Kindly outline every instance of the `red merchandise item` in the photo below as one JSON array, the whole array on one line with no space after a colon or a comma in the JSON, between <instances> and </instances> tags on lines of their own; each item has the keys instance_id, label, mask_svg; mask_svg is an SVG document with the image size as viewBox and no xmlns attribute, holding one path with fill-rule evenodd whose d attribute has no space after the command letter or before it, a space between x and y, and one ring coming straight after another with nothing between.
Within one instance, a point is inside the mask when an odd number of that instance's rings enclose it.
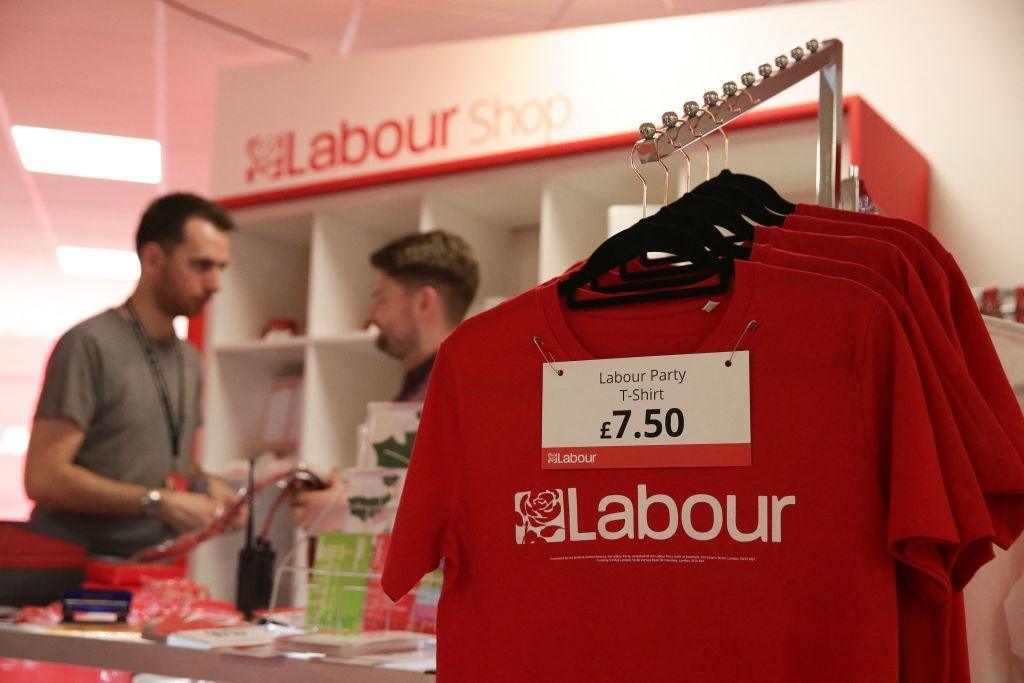
<instances>
[{"instance_id":1,"label":"red merchandise item","mask_svg":"<svg viewBox=\"0 0 1024 683\"><path fill-rule=\"evenodd\" d=\"M850 212L803 204L799 204L795 213L889 228L910 235L926 247L944 272L949 296L951 314L968 369L1017 450L1019 456L1024 460L1024 417L998 357L990 336L979 313L977 303L963 274L954 258L928 230L912 222L895 218Z\"/></svg>"},{"instance_id":2,"label":"red merchandise item","mask_svg":"<svg viewBox=\"0 0 1024 683\"><path fill-rule=\"evenodd\" d=\"M1010 443L1020 458L1024 458L1024 424L1019 407L977 308L977 304L956 261L930 232L910 221L802 204L797 207L797 214L851 222L865 226L853 232L870 235L874 225L876 237L893 239L893 230L901 231L920 242L940 265L945 275L949 292L950 316L944 326L948 333L950 322L954 327L956 346L971 376L969 382L960 382L961 389L950 394L952 402L958 400L974 409L979 403L967 394L977 393L988 407L988 411L974 411L975 423L974 435L991 443L969 449L990 503L997 543L1006 549L1020 533L1019 478L1013 476L1006 445ZM970 679L966 645L966 628L962 594L956 594L953 601L950 640L950 681L966 681ZM913 306L924 328L931 321L925 306ZM935 353L936 358L947 360L949 354ZM897 237L894 241L906 246L907 239ZM835 227L833 220L825 220L822 225ZM940 335L932 333L927 338L938 339ZM910 251L917 254L921 250L911 246Z\"/></svg>"},{"instance_id":3,"label":"red merchandise item","mask_svg":"<svg viewBox=\"0 0 1024 683\"><path fill-rule=\"evenodd\" d=\"M996 317L1001 317L999 294L999 289L994 287L983 289L980 310L981 314Z\"/></svg>"},{"instance_id":4,"label":"red merchandise item","mask_svg":"<svg viewBox=\"0 0 1024 683\"><path fill-rule=\"evenodd\" d=\"M868 238L797 234L760 228L749 259L773 265L851 279L881 294L895 310L917 357L943 461L946 486L956 514L963 543L954 572L954 586L960 590L978 568L992 557L991 547L992 529L985 507L979 504L979 491L972 466L963 449L964 442L972 448L981 471L986 477L986 501L1005 538L1015 538L1022 521L1021 488L1024 484L1024 471L967 373L959 353L942 328L917 275L895 247ZM900 633L902 681L969 680L955 670L951 679L947 672L950 648L953 652L954 670L965 645L962 596L957 595L952 603L929 605L906 591L900 591ZM877 270L853 262L808 256L763 245L773 239L814 252L834 254L873 264ZM919 322L905 300L911 291L919 309ZM951 406L956 416L956 424L951 424Z\"/></svg>"},{"instance_id":5,"label":"red merchandise item","mask_svg":"<svg viewBox=\"0 0 1024 683\"><path fill-rule=\"evenodd\" d=\"M368 578L362 628L366 631L402 631L409 630L409 624L416 597L412 594L407 595L395 604L383 592L379 578ZM374 576L378 576L382 573L390 542L390 533L376 535L369 573Z\"/></svg>"},{"instance_id":6,"label":"red merchandise item","mask_svg":"<svg viewBox=\"0 0 1024 683\"><path fill-rule=\"evenodd\" d=\"M893 313L881 298L853 282L739 261L731 295L715 297L721 305L706 314L703 299L685 299L587 311L567 311L550 283L467 321L443 344L435 367L383 578L384 588L393 599L401 596L445 557L444 587L439 608L439 676L444 680L664 680L684 676L698 680L897 680L899 670L897 576L936 601L950 595L943 551L959 542L945 492L916 364ZM540 442L542 372L550 372L532 341L537 334L557 360L730 351L751 319L759 325L741 344L751 355L751 423L753 465L746 467L542 471L535 458ZM545 524L562 524L564 540L517 545L522 517L516 503L547 500ZM757 527L765 533L746 542L735 533ZM656 541L650 530L675 531ZM683 563L650 558L691 558Z\"/></svg>"},{"instance_id":7,"label":"red merchandise item","mask_svg":"<svg viewBox=\"0 0 1024 683\"><path fill-rule=\"evenodd\" d=\"M755 230L755 242L794 252L856 263L874 270L896 287L906 300L921 330L934 362L946 384L946 395L957 417L961 435L979 482L986 495L997 545L1006 548L1018 537L1024 527L1024 512L1020 497L1024 490L1024 472L1013 446L1000 428L999 422L967 370L962 354L952 338L946 335L925 287L898 248L872 238L837 236L760 227Z\"/></svg>"},{"instance_id":8,"label":"red merchandise item","mask_svg":"<svg viewBox=\"0 0 1024 683\"><path fill-rule=\"evenodd\" d=\"M893 309L901 323L917 359L926 398L929 402L939 453L945 452L943 474L947 491L957 520L961 543L953 572L954 589L960 590L979 568L993 557L991 543L994 533L985 505L978 500L981 493L958 431L954 437L949 437L951 411L945 396L956 395L955 379L935 368L933 357L943 366L956 359L943 345L952 346L940 328L930 341L926 339L905 298L888 280L869 268L855 263L815 257L762 246L754 246L750 258L754 261L845 278L861 283L883 296ZM938 681L970 681L959 672L951 672L950 662L967 661L955 655L966 648L966 633L955 626L963 624L963 600L959 594L950 602L933 603L922 600L910 590L899 592L901 681L927 683ZM963 433L969 437L973 434L974 425L961 410L957 415ZM958 470L949 463L963 466L965 460L968 471ZM928 346L939 348L934 355Z\"/></svg>"},{"instance_id":9,"label":"red merchandise item","mask_svg":"<svg viewBox=\"0 0 1024 683\"><path fill-rule=\"evenodd\" d=\"M861 264L877 272L901 291L915 314L924 309L933 311L937 320L939 315L923 283L909 262L896 247L876 239L857 236L840 236L756 226L754 244L770 246L788 251ZM956 335L949 334L952 342Z\"/></svg>"},{"instance_id":10,"label":"red merchandise item","mask_svg":"<svg viewBox=\"0 0 1024 683\"><path fill-rule=\"evenodd\" d=\"M961 545L947 558L954 590L960 590L979 568L995 556L991 546L994 532L983 494L964 444L957 418L947 398L949 381L944 384L933 357L932 352L911 309L899 291L881 275L860 264L805 255L769 247L754 245L749 260L775 266L847 279L867 287L883 297L895 313L916 360L934 434L947 494L958 529ZM965 435L973 428L966 416L960 415ZM1021 481L1024 485L1024 470Z\"/></svg>"},{"instance_id":11,"label":"red merchandise item","mask_svg":"<svg viewBox=\"0 0 1024 683\"><path fill-rule=\"evenodd\" d=\"M956 388L947 392L950 402L959 406L958 415L966 416L968 423L960 428L973 464L988 501L997 544L1005 548L1019 535L1021 527L1019 470L1014 463L1014 449L975 382L968 374L955 335L952 339L939 321L935 308L919 278L896 247L872 238L835 236L776 229L757 228L756 241L802 252L858 262L884 275L897 286L908 301L933 351L932 356L945 371L945 376L954 380ZM969 676L966 654L966 628L962 593L956 593L950 606L949 651L949 679L937 678L931 675L913 676L910 672L929 671L930 658L940 661L939 650L903 649L909 671L904 680L929 682L936 680L967 681ZM915 638L928 637L939 622L919 622ZM944 336L950 343L943 344Z\"/></svg>"},{"instance_id":12,"label":"red merchandise item","mask_svg":"<svg viewBox=\"0 0 1024 683\"><path fill-rule=\"evenodd\" d=\"M839 221L801 215L789 215L785 221L781 229L837 236L857 236L879 240L896 247L909 262L922 281L943 326L954 337L958 334L951 312L949 287L944 271L925 246L915 238L901 231L886 227Z\"/></svg>"},{"instance_id":13,"label":"red merchandise item","mask_svg":"<svg viewBox=\"0 0 1024 683\"><path fill-rule=\"evenodd\" d=\"M767 262L772 264L847 278L869 287L889 300L892 295L882 290L894 288L909 308L922 336L922 353L927 349L940 377L974 470L985 494L998 544L1006 549L1024 528L1024 469L1018 461L1013 445L1007 438L968 372L953 332L944 330L928 291L913 267L897 247L873 238L835 235L757 227L755 231L755 246L751 258L755 260L772 251L759 251L768 248L790 256L790 263ZM801 267L791 261L798 254L827 259L831 266L811 263ZM956 582L958 591L967 582L979 565L967 562L969 570L960 574ZM602 279L612 283L619 281L613 273ZM580 290L589 296L602 296L588 290ZM632 263L630 269L643 269L638 263Z\"/></svg>"},{"instance_id":14,"label":"red merchandise item","mask_svg":"<svg viewBox=\"0 0 1024 683\"><path fill-rule=\"evenodd\" d=\"M915 269L898 247L870 237L834 235L785 229L757 227L755 231L755 247L773 246L785 251L830 259L834 262L853 263L868 268L889 282L907 302L920 328L945 387L948 400L957 418L958 427L987 501L998 544L1006 549L1019 535L1024 525L1021 494L1024 489L1024 473L1011 443L967 370L955 331L944 329L936 305ZM828 273L853 279L874 289L870 283L843 273ZM960 577L961 588L974 572L970 571ZM614 273L601 280L617 281ZM642 268L634 262L630 269Z\"/></svg>"},{"instance_id":15,"label":"red merchandise item","mask_svg":"<svg viewBox=\"0 0 1024 683\"><path fill-rule=\"evenodd\" d=\"M954 330L948 324L944 330L935 306L915 270L897 247L874 239L757 228L753 260L765 255L765 242L812 254L834 257L832 271L821 271L821 264L769 261L774 264L846 277L862 283L883 294L885 289L877 284L881 274L910 302L931 356L940 375L960 430L982 484L1000 545L1006 547L1017 537L1024 522L1021 492L1024 485L1024 473L1012 446L967 371ZM938 612L920 602L901 598L901 644L903 648L904 680L922 681L948 680L942 672L944 661L941 639L948 630L953 663L951 680L966 680L965 633L962 596L957 594L952 604L952 625L945 610ZM956 581L959 589L987 557L988 548L979 543L977 552L968 554ZM849 271L861 267L847 260L867 265L874 276ZM947 476L947 485L962 478ZM920 248L911 250L922 256Z\"/></svg>"}]
</instances>

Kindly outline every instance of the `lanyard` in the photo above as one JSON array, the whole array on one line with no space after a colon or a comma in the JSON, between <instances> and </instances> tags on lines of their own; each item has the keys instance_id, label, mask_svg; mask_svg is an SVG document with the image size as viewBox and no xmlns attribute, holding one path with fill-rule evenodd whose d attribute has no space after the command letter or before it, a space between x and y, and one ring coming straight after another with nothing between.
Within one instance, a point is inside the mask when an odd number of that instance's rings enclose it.
<instances>
[{"instance_id":1,"label":"lanyard","mask_svg":"<svg viewBox=\"0 0 1024 683\"><path fill-rule=\"evenodd\" d=\"M164 415L170 433L172 454L175 459L180 455L180 443L185 407L185 394L184 361L180 343L175 337L175 348L177 360L178 380L178 419L175 419L171 405L168 386L163 373L158 363L153 345L149 337L145 332L134 306L128 301L125 306L131 317L133 330L145 354L162 403Z\"/></svg>"}]
</instances>

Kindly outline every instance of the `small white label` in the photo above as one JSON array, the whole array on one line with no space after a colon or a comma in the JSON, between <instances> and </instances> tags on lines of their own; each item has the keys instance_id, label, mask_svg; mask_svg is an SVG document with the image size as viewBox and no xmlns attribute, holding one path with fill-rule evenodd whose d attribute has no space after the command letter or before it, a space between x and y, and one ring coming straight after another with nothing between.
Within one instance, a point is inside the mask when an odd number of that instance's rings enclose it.
<instances>
[{"instance_id":1,"label":"small white label","mask_svg":"<svg viewBox=\"0 0 1024 683\"><path fill-rule=\"evenodd\" d=\"M751 456L749 375L749 351L714 353L563 362L556 364L563 373L559 377L542 366L543 376L541 464L543 469L577 469L675 467L750 466Z\"/></svg>"},{"instance_id":2,"label":"small white label","mask_svg":"<svg viewBox=\"0 0 1024 683\"><path fill-rule=\"evenodd\" d=\"M720 303L719 301L709 300L703 308L702 311L706 313L709 313L713 311L718 307Z\"/></svg>"}]
</instances>

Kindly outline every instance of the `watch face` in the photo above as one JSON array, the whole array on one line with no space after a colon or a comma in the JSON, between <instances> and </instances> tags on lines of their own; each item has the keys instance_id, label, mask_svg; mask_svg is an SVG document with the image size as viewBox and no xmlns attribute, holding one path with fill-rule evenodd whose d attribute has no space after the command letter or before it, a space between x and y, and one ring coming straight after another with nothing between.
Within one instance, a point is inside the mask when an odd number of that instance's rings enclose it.
<instances>
[{"instance_id":1,"label":"watch face","mask_svg":"<svg viewBox=\"0 0 1024 683\"><path fill-rule=\"evenodd\" d=\"M150 514L154 513L159 509L162 498L161 493L157 490L150 490L142 497L142 506L145 513Z\"/></svg>"}]
</instances>

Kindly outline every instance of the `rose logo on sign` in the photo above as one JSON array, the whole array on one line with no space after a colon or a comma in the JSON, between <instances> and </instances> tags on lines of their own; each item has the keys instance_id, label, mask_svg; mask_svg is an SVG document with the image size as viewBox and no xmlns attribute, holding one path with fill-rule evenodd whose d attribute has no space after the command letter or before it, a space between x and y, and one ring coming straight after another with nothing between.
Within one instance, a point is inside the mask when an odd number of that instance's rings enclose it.
<instances>
[{"instance_id":1,"label":"rose logo on sign","mask_svg":"<svg viewBox=\"0 0 1024 683\"><path fill-rule=\"evenodd\" d=\"M566 540L563 491L557 490L545 490L538 493L528 492L520 492L515 495L516 539L517 544L532 544L544 542L561 542Z\"/></svg>"},{"instance_id":2,"label":"rose logo on sign","mask_svg":"<svg viewBox=\"0 0 1024 683\"><path fill-rule=\"evenodd\" d=\"M289 151L289 135L284 133L278 134L252 136L247 142L246 149L250 164L247 173L247 179L251 184L257 176L263 176L274 179L280 178L284 174Z\"/></svg>"}]
</instances>

